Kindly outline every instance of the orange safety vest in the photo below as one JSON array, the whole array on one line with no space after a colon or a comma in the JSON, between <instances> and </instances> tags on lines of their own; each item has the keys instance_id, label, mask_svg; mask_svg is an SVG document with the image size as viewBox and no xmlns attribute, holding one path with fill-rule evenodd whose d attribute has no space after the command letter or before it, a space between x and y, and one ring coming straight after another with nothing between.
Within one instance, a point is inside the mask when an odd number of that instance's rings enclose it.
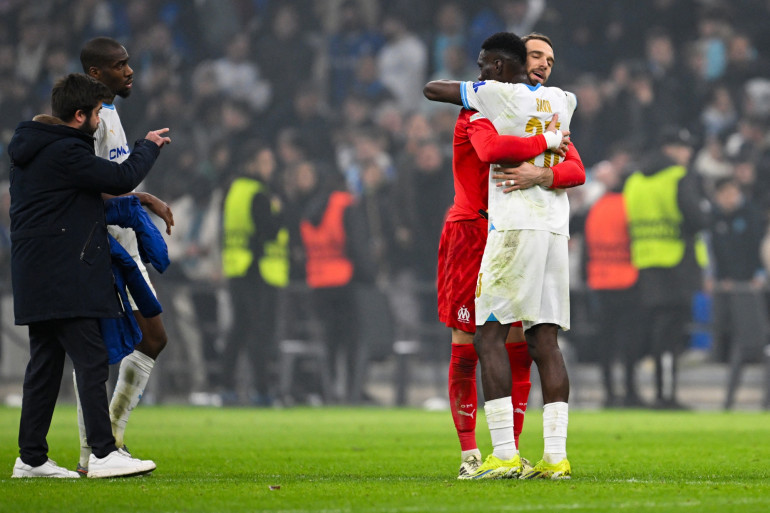
<instances>
[{"instance_id":1,"label":"orange safety vest","mask_svg":"<svg viewBox=\"0 0 770 513\"><path fill-rule=\"evenodd\" d=\"M353 277L353 264L345 254L346 236L343 218L345 209L353 203L353 196L348 192L336 191L331 194L321 222L317 227L304 219L300 225L301 234L306 253L306 282L312 288L335 287L348 284Z\"/></svg>"},{"instance_id":2,"label":"orange safety vest","mask_svg":"<svg viewBox=\"0 0 770 513\"><path fill-rule=\"evenodd\" d=\"M585 241L587 249L587 281L589 288L594 290L617 289L626 289L635 284L639 271L631 264L630 238L628 230L626 210L623 195L619 193L607 193L598 200L592 207L586 219L585 234Z\"/></svg>"}]
</instances>

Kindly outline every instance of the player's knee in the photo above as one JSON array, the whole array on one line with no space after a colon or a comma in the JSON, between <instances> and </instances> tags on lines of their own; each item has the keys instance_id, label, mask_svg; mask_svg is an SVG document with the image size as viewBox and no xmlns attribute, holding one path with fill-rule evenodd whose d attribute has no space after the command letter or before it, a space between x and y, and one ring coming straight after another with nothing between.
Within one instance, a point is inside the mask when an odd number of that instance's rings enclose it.
<instances>
[{"instance_id":1,"label":"player's knee","mask_svg":"<svg viewBox=\"0 0 770 513\"><path fill-rule=\"evenodd\" d=\"M467 332L454 328L452 330L452 344L472 344L474 341L474 337L475 333L471 333Z\"/></svg>"},{"instance_id":2,"label":"player's knee","mask_svg":"<svg viewBox=\"0 0 770 513\"><path fill-rule=\"evenodd\" d=\"M526 331L525 335L530 355L536 362L540 358L545 357L559 350L557 338L557 329L554 325L546 324L541 324L533 327Z\"/></svg>"},{"instance_id":3,"label":"player's knee","mask_svg":"<svg viewBox=\"0 0 770 513\"><path fill-rule=\"evenodd\" d=\"M536 363L539 359L538 346L536 339L527 337L527 346L529 355Z\"/></svg>"},{"instance_id":4,"label":"player's knee","mask_svg":"<svg viewBox=\"0 0 770 513\"><path fill-rule=\"evenodd\" d=\"M478 330L474 335L472 342L473 345L476 350L478 351L479 346L481 342L480 340L480 336L478 332Z\"/></svg>"}]
</instances>

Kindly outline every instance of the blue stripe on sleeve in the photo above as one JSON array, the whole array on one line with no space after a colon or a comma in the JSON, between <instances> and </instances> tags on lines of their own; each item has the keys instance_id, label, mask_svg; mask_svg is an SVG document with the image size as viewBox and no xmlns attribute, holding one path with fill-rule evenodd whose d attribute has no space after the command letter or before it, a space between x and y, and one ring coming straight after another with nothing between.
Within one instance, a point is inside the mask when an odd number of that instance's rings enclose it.
<instances>
[{"instance_id":1,"label":"blue stripe on sleeve","mask_svg":"<svg viewBox=\"0 0 770 513\"><path fill-rule=\"evenodd\" d=\"M472 110L468 103L466 90L466 86L467 82L461 82L460 86L461 88L461 92L460 90L462 103L465 109Z\"/></svg>"}]
</instances>

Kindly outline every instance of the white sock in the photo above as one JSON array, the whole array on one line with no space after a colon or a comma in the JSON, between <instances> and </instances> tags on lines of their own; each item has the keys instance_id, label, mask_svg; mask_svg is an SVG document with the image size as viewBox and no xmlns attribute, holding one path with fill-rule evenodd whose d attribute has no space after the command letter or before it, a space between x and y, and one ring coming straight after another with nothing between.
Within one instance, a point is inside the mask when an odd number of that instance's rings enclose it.
<instances>
[{"instance_id":1,"label":"white sock","mask_svg":"<svg viewBox=\"0 0 770 513\"><path fill-rule=\"evenodd\" d=\"M488 401L487 401L484 406L487 421L491 436L493 448L493 455L502 460L508 460L514 457L518 453L513 432L513 407L510 396Z\"/></svg>"},{"instance_id":2,"label":"white sock","mask_svg":"<svg viewBox=\"0 0 770 513\"><path fill-rule=\"evenodd\" d=\"M131 412L138 403L142 396L155 362L152 358L138 351L134 351L121 361L118 378L109 408L113 431L117 447L123 447L125 429Z\"/></svg>"},{"instance_id":3,"label":"white sock","mask_svg":"<svg viewBox=\"0 0 770 513\"><path fill-rule=\"evenodd\" d=\"M480 450L478 448L474 449L465 451L461 451L461 461L465 461L471 456L476 456L480 461L481 459L481 455Z\"/></svg>"},{"instance_id":4,"label":"white sock","mask_svg":"<svg viewBox=\"0 0 770 513\"><path fill-rule=\"evenodd\" d=\"M559 462L567 457L566 446L568 422L568 403L564 402L555 402L544 405L543 424L544 448L544 454L543 458L546 463L555 464Z\"/></svg>"},{"instance_id":5,"label":"white sock","mask_svg":"<svg viewBox=\"0 0 770 513\"><path fill-rule=\"evenodd\" d=\"M80 450L79 463L81 467L88 468L89 458L92 452L87 440L86 431L81 403L78 390L76 374L73 369L73 380L77 409L77 417L80 446Z\"/></svg>"}]
</instances>

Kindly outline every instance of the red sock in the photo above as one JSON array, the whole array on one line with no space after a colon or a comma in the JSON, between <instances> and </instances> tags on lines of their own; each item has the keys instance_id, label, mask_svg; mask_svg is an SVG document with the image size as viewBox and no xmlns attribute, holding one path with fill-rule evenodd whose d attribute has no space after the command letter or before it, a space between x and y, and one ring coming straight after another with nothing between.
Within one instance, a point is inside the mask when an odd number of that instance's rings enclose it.
<instances>
[{"instance_id":1,"label":"red sock","mask_svg":"<svg viewBox=\"0 0 770 513\"><path fill-rule=\"evenodd\" d=\"M529 354L526 342L522 341L521 343L506 343L505 346L508 353L512 376L512 389L511 394L514 411L514 436L517 449L519 445L519 437L523 427L529 392L531 387L530 372L532 360Z\"/></svg>"},{"instance_id":2,"label":"red sock","mask_svg":"<svg viewBox=\"0 0 770 513\"><path fill-rule=\"evenodd\" d=\"M448 382L450 408L462 451L477 449L475 434L477 407L477 395L476 370L478 358L473 344L456 344L452 343Z\"/></svg>"}]
</instances>

